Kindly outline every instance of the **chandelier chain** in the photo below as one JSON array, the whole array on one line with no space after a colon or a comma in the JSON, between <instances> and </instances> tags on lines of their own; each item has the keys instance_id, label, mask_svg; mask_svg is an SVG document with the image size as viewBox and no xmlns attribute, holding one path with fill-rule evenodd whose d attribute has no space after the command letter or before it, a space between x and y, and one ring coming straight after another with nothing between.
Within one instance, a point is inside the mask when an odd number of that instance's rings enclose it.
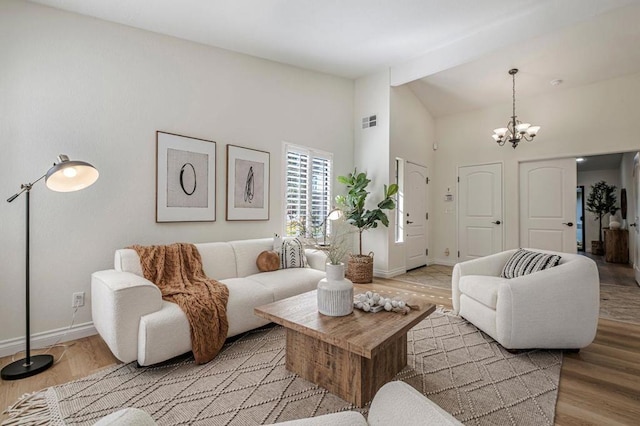
<instances>
[{"instance_id":1,"label":"chandelier chain","mask_svg":"<svg viewBox=\"0 0 640 426\"><path fill-rule=\"evenodd\" d=\"M515 83L515 73L513 73L512 76L512 96L513 102L512 100L513 110L513 125L515 131L516 121L516 112Z\"/></svg>"}]
</instances>

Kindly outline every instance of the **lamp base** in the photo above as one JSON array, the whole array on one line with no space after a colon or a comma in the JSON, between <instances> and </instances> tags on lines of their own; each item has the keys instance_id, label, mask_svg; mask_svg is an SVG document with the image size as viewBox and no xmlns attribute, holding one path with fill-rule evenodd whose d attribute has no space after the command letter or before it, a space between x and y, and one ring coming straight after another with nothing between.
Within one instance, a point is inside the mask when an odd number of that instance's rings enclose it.
<instances>
[{"instance_id":1,"label":"lamp base","mask_svg":"<svg viewBox=\"0 0 640 426\"><path fill-rule=\"evenodd\" d=\"M18 380L38 374L44 371L53 365L54 359L52 355L45 354L43 355L35 355L30 357L31 363L30 365L25 365L26 358L13 362L2 368L0 376L4 380Z\"/></svg>"}]
</instances>

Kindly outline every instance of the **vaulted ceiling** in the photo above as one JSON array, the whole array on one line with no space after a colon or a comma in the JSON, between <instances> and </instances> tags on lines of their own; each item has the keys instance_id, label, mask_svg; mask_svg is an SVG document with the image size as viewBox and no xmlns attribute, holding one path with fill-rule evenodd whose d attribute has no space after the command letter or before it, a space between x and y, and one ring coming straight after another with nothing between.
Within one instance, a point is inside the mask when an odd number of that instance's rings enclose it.
<instances>
[{"instance_id":1,"label":"vaulted ceiling","mask_svg":"<svg viewBox=\"0 0 640 426\"><path fill-rule=\"evenodd\" d=\"M391 70L391 85L408 84L436 117L486 106L508 100L511 95L509 68L520 68L517 82L519 98L582 85L640 71L640 0L348 0L31 0L37 3L159 33L165 34L304 68L351 78L355 78L387 68ZM551 86L550 80L563 79L563 85Z\"/></svg>"}]
</instances>

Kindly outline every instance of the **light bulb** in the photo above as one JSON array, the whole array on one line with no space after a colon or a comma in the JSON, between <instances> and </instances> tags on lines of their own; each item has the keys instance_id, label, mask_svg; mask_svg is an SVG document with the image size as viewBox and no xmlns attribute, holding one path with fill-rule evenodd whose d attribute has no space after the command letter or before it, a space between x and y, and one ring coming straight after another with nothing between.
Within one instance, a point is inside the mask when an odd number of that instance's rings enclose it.
<instances>
[{"instance_id":1,"label":"light bulb","mask_svg":"<svg viewBox=\"0 0 640 426\"><path fill-rule=\"evenodd\" d=\"M73 167L68 167L63 170L64 177L65 176L71 178L75 177L77 174L77 172L75 168Z\"/></svg>"}]
</instances>

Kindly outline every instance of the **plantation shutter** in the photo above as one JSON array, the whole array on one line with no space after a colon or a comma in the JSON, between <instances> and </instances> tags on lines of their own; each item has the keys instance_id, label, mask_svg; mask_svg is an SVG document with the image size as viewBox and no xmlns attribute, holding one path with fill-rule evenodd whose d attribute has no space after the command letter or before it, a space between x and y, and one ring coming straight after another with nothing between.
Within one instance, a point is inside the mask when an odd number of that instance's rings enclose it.
<instances>
[{"instance_id":1,"label":"plantation shutter","mask_svg":"<svg viewBox=\"0 0 640 426\"><path fill-rule=\"evenodd\" d=\"M287 144L286 152L285 235L290 236L301 235L318 237L323 234L322 223L331 209L331 182L332 160L330 154L321 153L308 149Z\"/></svg>"}]
</instances>

